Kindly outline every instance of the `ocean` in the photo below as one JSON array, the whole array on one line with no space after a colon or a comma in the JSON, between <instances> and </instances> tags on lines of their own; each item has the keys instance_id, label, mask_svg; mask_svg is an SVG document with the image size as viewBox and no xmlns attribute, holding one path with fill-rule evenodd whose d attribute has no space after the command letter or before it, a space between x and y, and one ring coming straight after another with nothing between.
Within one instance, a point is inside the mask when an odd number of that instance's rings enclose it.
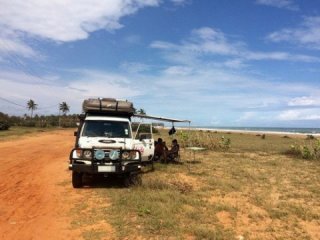
<instances>
[{"instance_id":1,"label":"ocean","mask_svg":"<svg viewBox=\"0 0 320 240\"><path fill-rule=\"evenodd\" d=\"M240 131L251 132L249 131L256 132L265 132L284 133L288 133L307 134L320 134L320 128L290 128L270 127L223 127L203 126L196 126L198 127L192 126L192 128L202 129L223 130L229 131L227 130L236 131Z\"/></svg>"}]
</instances>

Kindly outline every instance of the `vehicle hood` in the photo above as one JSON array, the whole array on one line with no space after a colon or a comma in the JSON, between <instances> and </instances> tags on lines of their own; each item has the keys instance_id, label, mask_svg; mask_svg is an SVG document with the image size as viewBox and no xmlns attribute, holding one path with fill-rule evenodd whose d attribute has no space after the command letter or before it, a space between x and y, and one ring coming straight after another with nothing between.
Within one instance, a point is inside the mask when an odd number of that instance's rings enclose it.
<instances>
[{"instance_id":1,"label":"vehicle hood","mask_svg":"<svg viewBox=\"0 0 320 240\"><path fill-rule=\"evenodd\" d=\"M91 147L98 148L107 148L105 149L112 148L117 148L128 149L132 149L133 145L133 140L129 138L114 138L96 137L80 137L78 143L80 148L93 148Z\"/></svg>"}]
</instances>

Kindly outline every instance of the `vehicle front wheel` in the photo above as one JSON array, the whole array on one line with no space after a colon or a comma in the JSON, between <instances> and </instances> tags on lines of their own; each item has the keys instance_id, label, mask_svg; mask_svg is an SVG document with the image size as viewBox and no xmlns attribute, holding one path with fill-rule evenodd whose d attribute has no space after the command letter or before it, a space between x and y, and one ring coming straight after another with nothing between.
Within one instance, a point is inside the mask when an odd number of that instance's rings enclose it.
<instances>
[{"instance_id":1,"label":"vehicle front wheel","mask_svg":"<svg viewBox=\"0 0 320 240\"><path fill-rule=\"evenodd\" d=\"M142 180L140 174L128 174L130 175L126 175L123 179L123 183L125 187L126 187L135 186L133 185L137 186L142 184Z\"/></svg>"},{"instance_id":2,"label":"vehicle front wheel","mask_svg":"<svg viewBox=\"0 0 320 240\"><path fill-rule=\"evenodd\" d=\"M83 185L83 180L82 178L83 174L78 172L73 171L72 174L72 184L74 188L81 188Z\"/></svg>"}]
</instances>

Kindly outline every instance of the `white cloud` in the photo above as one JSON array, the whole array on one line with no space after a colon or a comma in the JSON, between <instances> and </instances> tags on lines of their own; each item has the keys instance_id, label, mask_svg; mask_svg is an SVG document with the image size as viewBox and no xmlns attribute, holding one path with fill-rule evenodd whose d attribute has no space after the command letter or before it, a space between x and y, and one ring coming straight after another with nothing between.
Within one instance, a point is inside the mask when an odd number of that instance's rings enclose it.
<instances>
[{"instance_id":1,"label":"white cloud","mask_svg":"<svg viewBox=\"0 0 320 240\"><path fill-rule=\"evenodd\" d=\"M223 33L217 30L213 29L209 27L203 27L201 28L192 30L192 34L195 35L195 36L205 40L212 40L216 39L220 41L225 41L225 38Z\"/></svg>"},{"instance_id":2,"label":"white cloud","mask_svg":"<svg viewBox=\"0 0 320 240\"><path fill-rule=\"evenodd\" d=\"M14 56L16 55L21 56L27 58L39 58L40 56L41 55L29 46L19 39L18 35L12 32L4 31L1 32L1 26L0 28L0 56L3 56L3 58L10 56Z\"/></svg>"},{"instance_id":3,"label":"white cloud","mask_svg":"<svg viewBox=\"0 0 320 240\"><path fill-rule=\"evenodd\" d=\"M115 0L111 1L93 0L70 0L66 1L56 0L45 1L39 0L17 1L5 0L1 0L0 21L0 55L1 59L15 58L15 56L29 58L43 59L40 53L27 44L25 40L30 38L51 40L59 42L69 42L88 38L89 34L97 30L103 30L112 31L122 27L120 21L122 17L133 14L140 9L145 7L158 6L161 0ZM126 37L125 41L131 44L140 42L140 37L136 35Z\"/></svg>"},{"instance_id":4,"label":"white cloud","mask_svg":"<svg viewBox=\"0 0 320 240\"><path fill-rule=\"evenodd\" d=\"M298 121L305 120L320 120L320 116L319 111L320 109L303 109L299 110L289 110L281 112L278 116L278 119L284 121L293 121L300 120Z\"/></svg>"},{"instance_id":5,"label":"white cloud","mask_svg":"<svg viewBox=\"0 0 320 240\"><path fill-rule=\"evenodd\" d=\"M129 44L134 44L132 45L136 44L139 44L141 41L141 37L138 35L130 35L126 37L125 36L124 41Z\"/></svg>"},{"instance_id":6,"label":"white cloud","mask_svg":"<svg viewBox=\"0 0 320 240\"><path fill-rule=\"evenodd\" d=\"M187 41L183 41L180 45L166 42L162 41L155 41L151 43L151 47L154 48L169 50L173 50L178 51L182 53L183 52L196 55L206 54L229 55L238 55L238 50L240 43L229 43L224 35L221 31L212 28L206 27L202 27L204 28L194 29L191 33L191 37Z\"/></svg>"},{"instance_id":7,"label":"white cloud","mask_svg":"<svg viewBox=\"0 0 320 240\"><path fill-rule=\"evenodd\" d=\"M289 100L288 105L289 106L310 106L320 106L320 98L318 97L304 96L302 97L297 97Z\"/></svg>"},{"instance_id":8,"label":"white cloud","mask_svg":"<svg viewBox=\"0 0 320 240\"><path fill-rule=\"evenodd\" d=\"M298 4L297 6L292 0L256 0L256 3L262 5L270 6L279 8L283 8L284 9L296 11L299 10Z\"/></svg>"},{"instance_id":9,"label":"white cloud","mask_svg":"<svg viewBox=\"0 0 320 240\"><path fill-rule=\"evenodd\" d=\"M132 73L138 73L142 72L147 71L150 69L150 66L146 64L138 62L125 62L120 65L120 69L127 72Z\"/></svg>"},{"instance_id":10,"label":"white cloud","mask_svg":"<svg viewBox=\"0 0 320 240\"><path fill-rule=\"evenodd\" d=\"M320 61L320 59L317 57L307 55L297 54L293 54L285 52L248 52L246 56L247 59L250 60L266 60L291 61L295 61L300 62L298 61L305 62L316 62Z\"/></svg>"},{"instance_id":11,"label":"white cloud","mask_svg":"<svg viewBox=\"0 0 320 240\"><path fill-rule=\"evenodd\" d=\"M116 98L121 98L132 97L140 94L140 91L133 85L130 86L130 82L128 78L122 75L93 70L78 70L77 74L81 75L81 77L69 83L68 87L80 90L84 93L84 97L97 97L108 96ZM90 79L90 81L87 80Z\"/></svg>"},{"instance_id":12,"label":"white cloud","mask_svg":"<svg viewBox=\"0 0 320 240\"><path fill-rule=\"evenodd\" d=\"M176 47L176 45L174 44L163 41L155 41L151 43L150 46L150 47L160 49L166 49L164 50L175 49Z\"/></svg>"},{"instance_id":13,"label":"white cloud","mask_svg":"<svg viewBox=\"0 0 320 240\"><path fill-rule=\"evenodd\" d=\"M38 78L20 73L6 73L0 70L0 96L23 105L30 98L34 99L39 105L38 114L44 114L57 113L57 106L46 110L41 107L52 106L60 102L65 101L70 105L72 113L80 113L83 99L91 97L112 97L132 100L136 106L146 109L149 114L160 115L179 118L189 118L199 124L210 124L213 116L219 116L217 124L223 125L244 124L266 121L273 122L280 119L275 113L270 114L270 109L288 109L289 96L306 96L311 93L314 97L320 92L314 86L306 84L295 84L291 83L285 84L269 82L238 71L231 71L220 66L197 64L193 66L177 65L169 66L157 74L149 75L141 73L129 74L125 72L117 73L105 71L89 70L70 70L66 76L55 76ZM19 108L0 101L0 109L10 114L20 114L27 113L26 109ZM267 120L262 116L268 116ZM309 114L310 119L313 114ZM267 115L264 111L268 111Z\"/></svg>"},{"instance_id":14,"label":"white cloud","mask_svg":"<svg viewBox=\"0 0 320 240\"><path fill-rule=\"evenodd\" d=\"M229 60L223 63L223 65L229 68L238 69L244 68L248 66L248 65L244 63L244 60L240 59L233 59Z\"/></svg>"},{"instance_id":15,"label":"white cloud","mask_svg":"<svg viewBox=\"0 0 320 240\"><path fill-rule=\"evenodd\" d=\"M209 115L200 109L207 108L212 110L216 115L220 116L222 125L245 124L267 124L271 125L284 124L285 115L279 116L280 111L286 111L293 107L288 104L295 96L319 95L319 88L313 84L309 84L303 81L297 82L287 82L275 81L247 71L240 70L252 61L270 60L277 61L319 62L319 58L311 56L286 52L271 52L251 51L244 42L233 41L220 31L212 28L200 28L192 31L190 37L177 43L158 41L152 42L151 47L159 49L160 52L170 64L156 82L156 88L160 90L154 93L153 97L163 100L163 105L170 105L170 100L174 99L182 109L189 107L189 111L198 112L200 116ZM315 114L310 113L307 119L316 119ZM221 49L216 50L213 46L223 45ZM196 118L197 114L191 114Z\"/></svg>"},{"instance_id":16,"label":"white cloud","mask_svg":"<svg viewBox=\"0 0 320 240\"><path fill-rule=\"evenodd\" d=\"M30 35L52 40L65 42L78 40L87 38L90 32L102 29L111 31L122 27L120 22L121 17L133 14L141 8L152 6L158 6L160 0L115 0L111 1L91 0L70 0L66 1L56 0L45 1L41 0L15 1L9 0L2 0L0 14L0 31L4 29L11 29L15 31L21 31Z\"/></svg>"},{"instance_id":17,"label":"white cloud","mask_svg":"<svg viewBox=\"0 0 320 240\"><path fill-rule=\"evenodd\" d=\"M68 83L61 83L59 76L48 78L44 77L40 79L36 77L30 76L20 73L16 73L0 72L0 83L1 87L0 92L1 97L8 99L24 106L28 99L34 99L39 104L39 108L37 112L42 114L47 113L57 113L58 108L42 109L43 107L56 105L60 102L65 101L71 106L71 112L78 113L81 111L81 104L83 99L93 97L106 97L104 96L126 99L141 95L141 91L124 76L112 73L101 72L94 70L72 70L75 75L74 79L68 79ZM17 108L13 105L0 101L0 108L5 110L9 114L25 113L28 110L21 108Z\"/></svg>"},{"instance_id":18,"label":"white cloud","mask_svg":"<svg viewBox=\"0 0 320 240\"><path fill-rule=\"evenodd\" d=\"M186 76L190 75L193 71L193 69L189 67L185 66L171 66L164 70L164 72L165 74L170 75L176 76L179 75Z\"/></svg>"},{"instance_id":19,"label":"white cloud","mask_svg":"<svg viewBox=\"0 0 320 240\"><path fill-rule=\"evenodd\" d=\"M289 28L283 29L279 31L274 32L268 35L267 38L268 39L274 42L288 42L301 45L303 47L312 48L320 50L320 16L316 16L314 17L305 17L303 22L298 27L294 28Z\"/></svg>"},{"instance_id":20,"label":"white cloud","mask_svg":"<svg viewBox=\"0 0 320 240\"><path fill-rule=\"evenodd\" d=\"M244 112L242 116L236 121L240 122L245 121L258 117L255 115L258 115L254 112Z\"/></svg>"},{"instance_id":21,"label":"white cloud","mask_svg":"<svg viewBox=\"0 0 320 240\"><path fill-rule=\"evenodd\" d=\"M231 55L236 55L239 53L239 49L243 44L239 42L230 43L222 32L208 27L201 28L192 30L191 34L191 41L187 44L185 44L185 48L196 52L208 54Z\"/></svg>"},{"instance_id":22,"label":"white cloud","mask_svg":"<svg viewBox=\"0 0 320 240\"><path fill-rule=\"evenodd\" d=\"M7 56L11 54L15 54L26 58L31 58L35 57L39 55L37 52L27 45L18 39L11 39L1 36L0 37L0 55L5 56Z\"/></svg>"},{"instance_id":23,"label":"white cloud","mask_svg":"<svg viewBox=\"0 0 320 240\"><path fill-rule=\"evenodd\" d=\"M191 1L189 0L171 0L172 3L176 5L184 5L189 3Z\"/></svg>"},{"instance_id":24,"label":"white cloud","mask_svg":"<svg viewBox=\"0 0 320 240\"><path fill-rule=\"evenodd\" d=\"M191 64L192 65L198 59L202 57L222 56L231 58L226 61L226 66L235 67L245 67L244 61L259 61L263 60L286 61L309 62L315 62L320 61L318 57L306 55L289 53L287 52L262 52L250 50L245 43L238 41L232 41L228 39L224 33L219 30L207 27L202 27L202 28L191 30L191 36L187 39L178 44L162 41L155 41L151 43L151 47L166 51L167 58L175 62Z\"/></svg>"}]
</instances>

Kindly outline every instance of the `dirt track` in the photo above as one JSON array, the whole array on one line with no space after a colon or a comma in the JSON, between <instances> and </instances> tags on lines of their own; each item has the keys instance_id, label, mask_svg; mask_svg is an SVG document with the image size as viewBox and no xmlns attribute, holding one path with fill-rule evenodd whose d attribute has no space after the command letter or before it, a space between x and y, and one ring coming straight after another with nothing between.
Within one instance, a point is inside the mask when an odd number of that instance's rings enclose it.
<instances>
[{"instance_id":1,"label":"dirt track","mask_svg":"<svg viewBox=\"0 0 320 240\"><path fill-rule=\"evenodd\" d=\"M70 181L70 173L68 170L68 155L74 143L73 131L62 130L48 133L42 133L32 136L28 136L18 139L0 142L0 239L76 239L80 237L80 230L72 230L71 224L72 218L67 216L72 206L73 200L81 198L81 194L72 189Z\"/></svg>"}]
</instances>

